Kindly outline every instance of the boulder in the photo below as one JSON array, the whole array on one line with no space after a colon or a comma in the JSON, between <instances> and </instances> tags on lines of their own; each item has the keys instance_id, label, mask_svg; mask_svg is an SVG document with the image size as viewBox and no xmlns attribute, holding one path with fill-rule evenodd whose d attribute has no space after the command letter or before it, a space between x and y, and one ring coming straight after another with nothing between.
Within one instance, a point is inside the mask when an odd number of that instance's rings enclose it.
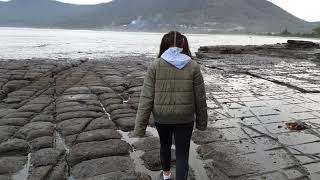
<instances>
[{"instance_id":1,"label":"boulder","mask_svg":"<svg viewBox=\"0 0 320 180\"><path fill-rule=\"evenodd\" d=\"M309 48L320 48L319 44L317 44L313 42L309 41L293 40L288 40L287 43L287 47L290 48L297 48L299 49L304 48L302 49Z\"/></svg>"}]
</instances>

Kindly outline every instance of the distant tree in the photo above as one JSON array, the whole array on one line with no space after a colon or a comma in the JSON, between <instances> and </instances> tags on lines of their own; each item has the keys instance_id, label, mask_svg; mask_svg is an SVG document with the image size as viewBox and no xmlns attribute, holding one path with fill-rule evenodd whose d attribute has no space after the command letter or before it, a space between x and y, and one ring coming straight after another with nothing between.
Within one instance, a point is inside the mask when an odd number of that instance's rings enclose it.
<instances>
[{"instance_id":1,"label":"distant tree","mask_svg":"<svg viewBox=\"0 0 320 180\"><path fill-rule=\"evenodd\" d=\"M313 29L313 33L317 35L320 35L320 27L315 28Z\"/></svg>"}]
</instances>

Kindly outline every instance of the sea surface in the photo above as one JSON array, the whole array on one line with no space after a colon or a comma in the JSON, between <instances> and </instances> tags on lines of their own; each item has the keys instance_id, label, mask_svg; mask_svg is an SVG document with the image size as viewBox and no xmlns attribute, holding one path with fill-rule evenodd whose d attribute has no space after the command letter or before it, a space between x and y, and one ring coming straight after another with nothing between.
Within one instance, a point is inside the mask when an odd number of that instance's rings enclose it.
<instances>
[{"instance_id":1,"label":"sea surface","mask_svg":"<svg viewBox=\"0 0 320 180\"><path fill-rule=\"evenodd\" d=\"M156 56L163 33L135 32L96 31L92 30L75 30L53 29L14 28L0 28L0 59L19 59L42 58L56 59L65 58L70 58L74 59L83 58L87 58L91 59L96 58L104 58L112 56L128 56L137 55ZM201 34L186 34L190 44L191 50L194 54L200 46L211 45L256 45L280 43L284 43L289 39L308 40L320 42L320 39L307 39L292 37L276 37L266 36L244 35L223 35Z\"/></svg>"}]
</instances>

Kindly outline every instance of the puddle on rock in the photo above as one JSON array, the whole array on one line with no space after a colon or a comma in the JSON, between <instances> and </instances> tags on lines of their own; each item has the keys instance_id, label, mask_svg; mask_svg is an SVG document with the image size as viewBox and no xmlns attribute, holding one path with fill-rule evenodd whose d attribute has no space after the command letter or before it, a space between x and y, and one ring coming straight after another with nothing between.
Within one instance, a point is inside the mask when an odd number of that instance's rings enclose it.
<instances>
[{"instance_id":1,"label":"puddle on rock","mask_svg":"<svg viewBox=\"0 0 320 180\"><path fill-rule=\"evenodd\" d=\"M28 156L27 164L24 165L23 169L16 173L17 174L12 175L11 179L14 180L27 180L29 176L29 171L31 164L31 153L29 153Z\"/></svg>"},{"instance_id":2,"label":"puddle on rock","mask_svg":"<svg viewBox=\"0 0 320 180\"><path fill-rule=\"evenodd\" d=\"M157 179L158 176L159 178L160 171L151 171L149 170L145 167L143 162L141 158L140 157L145 153L142 151L138 151L134 149L132 150L134 151L130 151L130 156L134 163L135 167L135 171L138 172L144 173L150 175L152 179ZM134 143L140 139L138 138L131 138L129 134L130 134L130 132L126 132L119 130L118 131L122 136L122 140L130 144L131 148L133 144ZM150 129L155 129L153 128L148 127L147 129L148 133L149 131L150 133ZM153 130L151 130L151 131L155 131Z\"/></svg>"}]
</instances>

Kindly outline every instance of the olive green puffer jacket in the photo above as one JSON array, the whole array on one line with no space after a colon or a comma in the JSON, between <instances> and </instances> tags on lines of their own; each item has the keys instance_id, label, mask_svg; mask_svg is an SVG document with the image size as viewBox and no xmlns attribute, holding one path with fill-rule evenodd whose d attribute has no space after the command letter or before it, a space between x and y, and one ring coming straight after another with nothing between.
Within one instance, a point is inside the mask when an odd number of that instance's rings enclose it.
<instances>
[{"instance_id":1,"label":"olive green puffer jacket","mask_svg":"<svg viewBox=\"0 0 320 180\"><path fill-rule=\"evenodd\" d=\"M149 66L144 82L142 92L140 98L136 120L134 134L136 136L143 136L146 130L151 112L152 112L156 123L157 122L163 124L181 124L191 122L196 120L196 128L200 130L205 130L207 127L207 119L208 121L206 98L205 87L202 74L201 75L200 66L196 61L192 60L182 69L178 69L172 65L160 58L158 58Z\"/></svg>"}]
</instances>

